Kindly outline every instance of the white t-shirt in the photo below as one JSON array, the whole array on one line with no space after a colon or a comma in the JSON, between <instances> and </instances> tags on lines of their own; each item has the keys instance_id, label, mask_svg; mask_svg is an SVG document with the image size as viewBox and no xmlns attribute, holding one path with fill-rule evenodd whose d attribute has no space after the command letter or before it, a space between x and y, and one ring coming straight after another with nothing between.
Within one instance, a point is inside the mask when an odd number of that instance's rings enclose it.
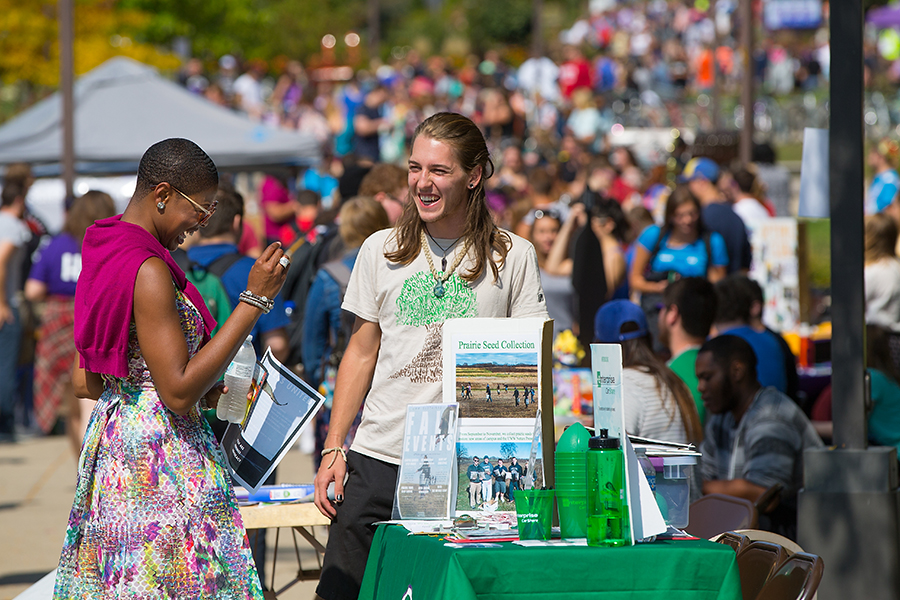
<instances>
[{"instance_id":1,"label":"white t-shirt","mask_svg":"<svg viewBox=\"0 0 900 600\"><path fill-rule=\"evenodd\" d=\"M245 73L235 80L233 89L234 93L240 96L241 108L248 112L256 111L261 109L263 105L262 88L261 84L249 73Z\"/></svg>"},{"instance_id":2,"label":"white t-shirt","mask_svg":"<svg viewBox=\"0 0 900 600\"><path fill-rule=\"evenodd\" d=\"M652 374L635 368L624 368L623 373L623 395L625 418L625 429L628 434L654 439L678 443L687 443L688 441L681 415L674 397L668 388L662 387L663 397L657 388L656 379Z\"/></svg>"},{"instance_id":3,"label":"white t-shirt","mask_svg":"<svg viewBox=\"0 0 900 600\"><path fill-rule=\"evenodd\" d=\"M865 266L864 270L865 292L866 305L865 310L865 317L866 323L880 326L894 332L900 332L900 262L895 258L886 258Z\"/></svg>"},{"instance_id":4,"label":"white t-shirt","mask_svg":"<svg viewBox=\"0 0 900 600\"><path fill-rule=\"evenodd\" d=\"M393 250L396 246L392 228L374 233L362 245L341 307L365 320L378 323L381 329L381 342L371 389L366 398L362 420L352 446L353 451L390 463L399 464L407 404L441 403L442 385L442 324L448 318L547 317L536 254L529 241L510 233L512 247L495 283L489 264L482 276L470 285L458 276L471 267L471 252L444 285L445 293L440 299L434 295L435 282L423 251L408 266L389 262L384 256L385 248ZM434 265L439 269L442 251L429 240ZM448 267L464 246L461 240L447 255ZM437 240L445 249L453 240Z\"/></svg>"},{"instance_id":5,"label":"white t-shirt","mask_svg":"<svg viewBox=\"0 0 900 600\"><path fill-rule=\"evenodd\" d=\"M31 240L32 235L28 227L23 220L12 215L8 212L0 212L0 241L12 243L16 248L6 266L6 279L4 292L7 304L15 307L19 307L19 298L17 292L20 288L20 282L22 278L22 272L26 250L24 245Z\"/></svg>"},{"instance_id":6,"label":"white t-shirt","mask_svg":"<svg viewBox=\"0 0 900 600\"><path fill-rule=\"evenodd\" d=\"M761 203L754 198L746 197L734 203L732 207L734 211L742 220L747 228L751 229L754 224L760 221L770 219L771 216Z\"/></svg>"}]
</instances>

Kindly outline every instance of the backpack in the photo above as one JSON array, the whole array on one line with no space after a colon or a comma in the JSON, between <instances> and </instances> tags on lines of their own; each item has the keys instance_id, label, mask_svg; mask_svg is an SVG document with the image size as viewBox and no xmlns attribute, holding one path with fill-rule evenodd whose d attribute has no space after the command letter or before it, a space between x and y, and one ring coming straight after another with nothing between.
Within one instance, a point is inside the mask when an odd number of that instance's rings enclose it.
<instances>
[{"instance_id":1,"label":"backpack","mask_svg":"<svg viewBox=\"0 0 900 600\"><path fill-rule=\"evenodd\" d=\"M351 269L344 263L343 259L338 259L325 263L321 268L336 281L340 289L340 297L342 302L349 283L351 273ZM355 316L346 310L342 310L341 317L341 326L336 343L332 347L332 353L334 354L336 350L342 354L352 332L353 326L355 322Z\"/></svg>"},{"instance_id":2,"label":"backpack","mask_svg":"<svg viewBox=\"0 0 900 600\"><path fill-rule=\"evenodd\" d=\"M211 335L215 334L221 327L230 315L234 308L221 280L222 275L236 262L243 256L239 253L233 253L222 255L207 266L204 267L188 258L187 252L179 249L172 253L173 258L186 274L187 278L198 290L202 296L211 314L216 320L217 324Z\"/></svg>"},{"instance_id":3,"label":"backpack","mask_svg":"<svg viewBox=\"0 0 900 600\"><path fill-rule=\"evenodd\" d=\"M303 238L299 239L285 251L291 258L292 267L289 271L281 293L287 306L291 308L290 321L287 328L289 347L288 365L302 365L302 344L304 315L308 294L319 268L330 258L329 254L333 246L332 241L336 239L337 227L332 227L318 233L315 242L310 242Z\"/></svg>"}]
</instances>

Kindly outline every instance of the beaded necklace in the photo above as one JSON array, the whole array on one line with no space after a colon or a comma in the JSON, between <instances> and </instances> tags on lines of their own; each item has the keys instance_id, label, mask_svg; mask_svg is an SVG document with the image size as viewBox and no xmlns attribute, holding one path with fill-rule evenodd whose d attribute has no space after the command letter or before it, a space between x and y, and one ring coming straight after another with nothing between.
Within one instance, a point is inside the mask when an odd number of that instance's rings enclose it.
<instances>
[{"instance_id":1,"label":"beaded necklace","mask_svg":"<svg viewBox=\"0 0 900 600\"><path fill-rule=\"evenodd\" d=\"M444 284L460 264L467 253L470 246L470 240L467 238L462 250L456 255L452 263L448 269L438 272L434 265L424 226L420 235L421 244L424 250L426 259L433 277L437 282L433 289L434 297L441 298L445 294Z\"/></svg>"}]
</instances>

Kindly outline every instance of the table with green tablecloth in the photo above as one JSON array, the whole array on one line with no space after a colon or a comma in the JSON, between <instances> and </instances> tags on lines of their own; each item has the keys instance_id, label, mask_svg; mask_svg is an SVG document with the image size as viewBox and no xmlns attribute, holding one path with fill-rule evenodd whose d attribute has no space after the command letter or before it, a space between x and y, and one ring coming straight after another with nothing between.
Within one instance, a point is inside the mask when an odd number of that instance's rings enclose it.
<instances>
[{"instance_id":1,"label":"table with green tablecloth","mask_svg":"<svg viewBox=\"0 0 900 600\"><path fill-rule=\"evenodd\" d=\"M382 525L377 530L369 556L359 600L399 600L403 598L438 600L457 600L531 598L558 600L580 598L624 600L741 600L741 591L735 552L729 547L704 540L661 541L622 548L598 548L582 546L548 547L523 547L505 542L498 548L450 548L440 537L411 535L402 527Z\"/></svg>"}]
</instances>

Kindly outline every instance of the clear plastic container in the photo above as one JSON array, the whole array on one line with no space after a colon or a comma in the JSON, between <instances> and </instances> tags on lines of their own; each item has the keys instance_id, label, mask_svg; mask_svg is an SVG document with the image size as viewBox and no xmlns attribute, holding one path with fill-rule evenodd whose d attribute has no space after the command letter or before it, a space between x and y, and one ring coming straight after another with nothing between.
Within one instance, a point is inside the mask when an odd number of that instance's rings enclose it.
<instances>
[{"instance_id":1,"label":"clear plastic container","mask_svg":"<svg viewBox=\"0 0 900 600\"><path fill-rule=\"evenodd\" d=\"M690 487L693 469L698 457L692 456L678 456L676 457L650 457L650 461L655 469L655 494L662 513L667 524L679 529L683 529L689 524L689 508L691 500Z\"/></svg>"},{"instance_id":2,"label":"clear plastic container","mask_svg":"<svg viewBox=\"0 0 900 600\"><path fill-rule=\"evenodd\" d=\"M234 423L242 423L247 410L247 395L251 384L256 362L256 354L252 344L252 336L248 336L225 372L224 379L228 392L219 398L216 414L218 419Z\"/></svg>"}]
</instances>

